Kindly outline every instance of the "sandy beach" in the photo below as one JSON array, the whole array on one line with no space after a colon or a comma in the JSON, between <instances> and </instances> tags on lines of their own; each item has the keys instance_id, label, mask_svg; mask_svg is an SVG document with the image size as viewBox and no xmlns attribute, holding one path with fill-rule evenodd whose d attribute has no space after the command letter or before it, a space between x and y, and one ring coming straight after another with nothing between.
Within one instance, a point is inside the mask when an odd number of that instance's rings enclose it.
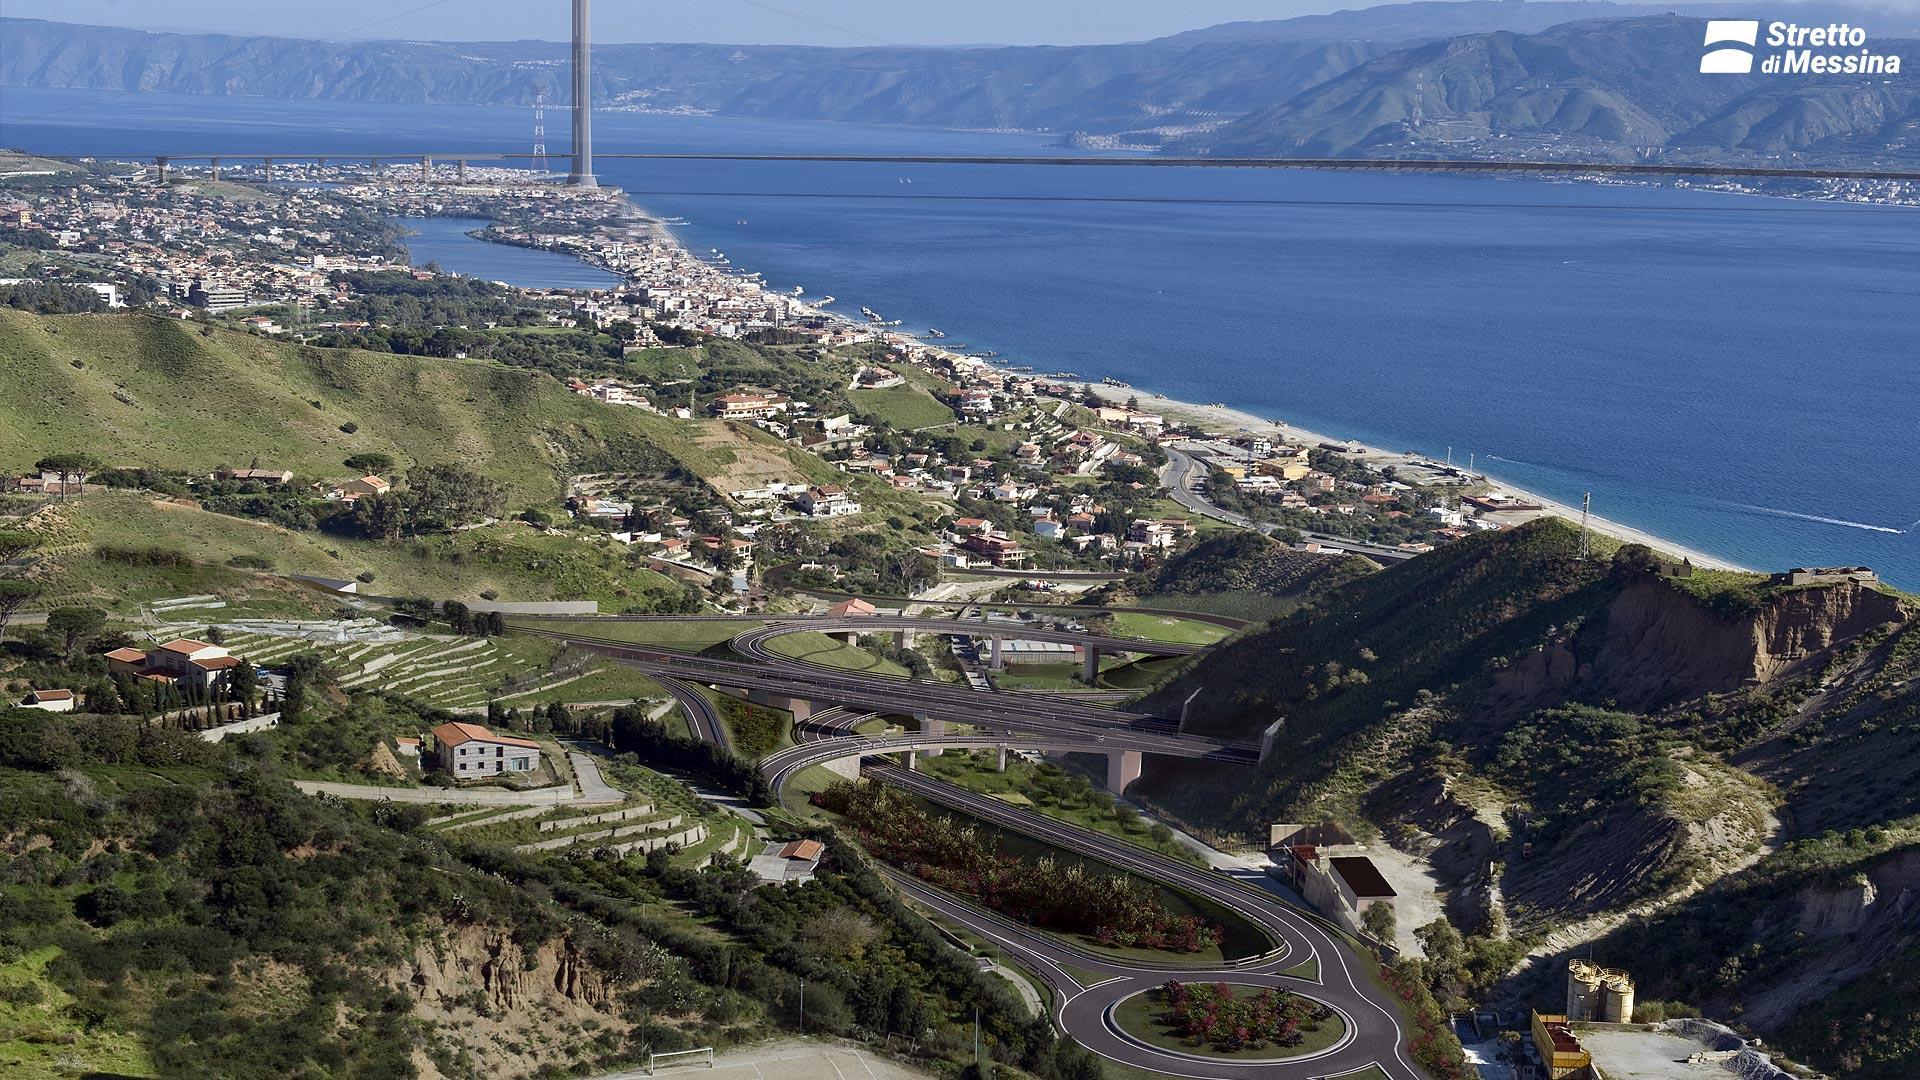
<instances>
[{"instance_id":1,"label":"sandy beach","mask_svg":"<svg viewBox=\"0 0 1920 1080\"><path fill-rule=\"evenodd\" d=\"M1381 463L1418 461L1442 464L1412 452L1395 452L1305 429L1285 422L1266 419L1229 406L1196 404L1169 398L1136 388L1082 381L1074 384L1086 387L1103 400L1119 405L1137 397L1141 408L1184 421L1216 434L1261 433L1304 444L1335 443L1363 447L1363 459ZM1626 542L1642 544L1671 556L1690 560L1697 567L1748 572L1751 568L1676 543L1596 514L1587 519L1594 532ZM1494 493L1542 505L1542 511L1516 511L1495 516L1516 523L1542 516L1558 516L1577 523L1582 517L1578 509L1477 472L1472 475L1487 483Z\"/></svg>"}]
</instances>

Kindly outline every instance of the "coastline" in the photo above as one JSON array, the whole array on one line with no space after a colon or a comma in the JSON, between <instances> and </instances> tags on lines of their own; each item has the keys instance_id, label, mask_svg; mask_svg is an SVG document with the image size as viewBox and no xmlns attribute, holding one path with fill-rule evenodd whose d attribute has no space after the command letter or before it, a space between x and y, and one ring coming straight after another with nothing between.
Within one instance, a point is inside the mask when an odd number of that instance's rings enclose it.
<instances>
[{"instance_id":1,"label":"coastline","mask_svg":"<svg viewBox=\"0 0 1920 1080\"><path fill-rule=\"evenodd\" d=\"M1338 443L1358 447L1361 460L1382 463L1431 462L1428 458L1410 451L1395 452L1333 435L1313 431L1285 421L1267 419L1229 405L1202 405L1127 386L1111 386L1089 378L1050 380L1089 391L1103 400L1122 405L1130 397L1141 397L1161 414L1188 420L1201 429L1224 436L1242 431L1274 433L1307 445ZM1753 573L1753 568L1673 541L1652 532L1595 514L1586 517L1593 532L1627 543L1639 543L1675 558L1687 559L1698 568ZM1540 505L1541 510L1504 512L1493 516L1504 523L1517 524L1543 516L1556 516L1577 523L1583 518L1579 509L1476 470L1472 475L1495 494ZM655 240L691 252L671 227L624 192L614 188L613 193ZM964 356L914 335L886 329L884 337L954 357ZM856 326L865 325L834 311L807 305L825 317Z\"/></svg>"},{"instance_id":2,"label":"coastline","mask_svg":"<svg viewBox=\"0 0 1920 1080\"><path fill-rule=\"evenodd\" d=\"M1361 448L1360 459L1375 462L1431 462L1429 458L1410 451L1394 452L1352 440L1310 430L1288 422L1267 419L1228 405L1200 405L1128 387L1119 387L1082 380L1071 384L1085 387L1105 401L1122 404L1131 397L1139 397L1143 406L1164 415L1189 420L1203 429L1222 434L1247 432L1279 434L1295 442L1308 444L1337 443ZM1595 514L1587 519L1592 531L1628 543L1640 543L1669 555L1690 560L1697 568L1756 573L1752 568L1677 543L1657 535ZM1542 516L1558 516L1578 524L1581 510L1477 471L1471 475L1489 485L1491 493L1540 504L1541 511L1513 511L1495 515L1498 520L1518 523Z\"/></svg>"}]
</instances>

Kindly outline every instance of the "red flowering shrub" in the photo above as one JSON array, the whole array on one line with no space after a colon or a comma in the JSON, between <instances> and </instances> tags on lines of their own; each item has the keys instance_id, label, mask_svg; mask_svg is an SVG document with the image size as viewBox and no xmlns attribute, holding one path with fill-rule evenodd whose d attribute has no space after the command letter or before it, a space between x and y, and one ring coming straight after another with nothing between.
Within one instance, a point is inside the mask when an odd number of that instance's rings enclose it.
<instances>
[{"instance_id":1,"label":"red flowering shrub","mask_svg":"<svg viewBox=\"0 0 1920 1080\"><path fill-rule=\"evenodd\" d=\"M1269 1045L1285 1048L1302 1041L1302 1026L1316 1025L1331 1016L1331 1010L1317 1002L1281 989L1241 987L1244 996L1228 983L1192 984L1170 981L1160 988L1161 1022L1175 1029L1193 1046L1209 1046L1218 1051L1259 1050Z\"/></svg>"},{"instance_id":2,"label":"red flowering shrub","mask_svg":"<svg viewBox=\"0 0 1920 1080\"><path fill-rule=\"evenodd\" d=\"M900 791L877 784L840 781L813 797L816 804L846 817L868 850L877 857L924 881L1034 925L1090 935L1105 946L1195 953L1220 944L1221 928L1168 909L1151 886L1127 876L1091 872L1079 863L1063 864L1049 857L1030 861L1001 853L972 827L963 827L950 817L927 813Z\"/></svg>"}]
</instances>

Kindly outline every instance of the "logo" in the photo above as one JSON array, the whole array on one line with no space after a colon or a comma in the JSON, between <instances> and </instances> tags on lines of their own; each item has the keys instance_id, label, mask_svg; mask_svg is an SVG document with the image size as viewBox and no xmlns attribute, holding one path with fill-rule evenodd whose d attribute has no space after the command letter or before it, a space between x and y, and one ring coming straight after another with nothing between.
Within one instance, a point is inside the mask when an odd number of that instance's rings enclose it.
<instances>
[{"instance_id":1,"label":"logo","mask_svg":"<svg viewBox=\"0 0 1920 1080\"><path fill-rule=\"evenodd\" d=\"M1711 20L1707 23L1703 45L1709 50L1702 56L1699 70L1703 73L1728 74L1751 74L1754 57L1753 49L1758 39L1759 21L1731 20ZM1727 47L1738 44L1746 48Z\"/></svg>"},{"instance_id":2,"label":"logo","mask_svg":"<svg viewBox=\"0 0 1920 1080\"><path fill-rule=\"evenodd\" d=\"M1699 71L1708 74L1752 74L1757 69L1764 74L1824 74L1851 75L1900 74L1902 58L1898 55L1877 53L1868 48L1866 30L1843 22L1811 27L1781 20L1767 23L1763 46L1774 51L1762 54L1761 22L1754 20L1709 20L1706 25Z\"/></svg>"}]
</instances>

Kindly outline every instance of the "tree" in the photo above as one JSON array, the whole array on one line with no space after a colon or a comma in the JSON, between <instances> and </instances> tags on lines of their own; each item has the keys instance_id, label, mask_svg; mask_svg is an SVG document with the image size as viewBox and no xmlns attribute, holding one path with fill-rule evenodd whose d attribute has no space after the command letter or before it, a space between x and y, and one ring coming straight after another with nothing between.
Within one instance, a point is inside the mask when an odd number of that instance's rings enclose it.
<instances>
[{"instance_id":1,"label":"tree","mask_svg":"<svg viewBox=\"0 0 1920 1080\"><path fill-rule=\"evenodd\" d=\"M0 564L10 563L39 547L43 539L37 534L23 529L0 529Z\"/></svg>"},{"instance_id":2,"label":"tree","mask_svg":"<svg viewBox=\"0 0 1920 1080\"><path fill-rule=\"evenodd\" d=\"M64 499L70 478L77 477L83 482L87 474L99 468L99 462L90 455L74 453L50 455L39 460L35 467L43 473L55 473L60 477L61 487L61 498Z\"/></svg>"},{"instance_id":3,"label":"tree","mask_svg":"<svg viewBox=\"0 0 1920 1080\"><path fill-rule=\"evenodd\" d=\"M12 579L0 579L0 640L4 640L8 625L13 617L20 609L40 595L41 591L39 586L30 582Z\"/></svg>"},{"instance_id":4,"label":"tree","mask_svg":"<svg viewBox=\"0 0 1920 1080\"><path fill-rule=\"evenodd\" d=\"M448 600L442 606L442 612L453 632L459 634L467 634L473 630L473 621L468 607L462 601Z\"/></svg>"},{"instance_id":5,"label":"tree","mask_svg":"<svg viewBox=\"0 0 1920 1080\"><path fill-rule=\"evenodd\" d=\"M246 716L251 717L254 712L258 683L258 672L256 667L244 659L230 671L228 685L229 692L233 699L241 703Z\"/></svg>"},{"instance_id":6,"label":"tree","mask_svg":"<svg viewBox=\"0 0 1920 1080\"><path fill-rule=\"evenodd\" d=\"M81 606L53 608L48 614L46 624L47 631L61 644L64 660L71 662L81 645L98 636L106 625L106 613L100 609Z\"/></svg>"},{"instance_id":7,"label":"tree","mask_svg":"<svg viewBox=\"0 0 1920 1080\"><path fill-rule=\"evenodd\" d=\"M393 470L395 463L394 459L387 454L375 452L360 452L346 459L344 463L346 467L363 475L378 475Z\"/></svg>"},{"instance_id":8,"label":"tree","mask_svg":"<svg viewBox=\"0 0 1920 1080\"><path fill-rule=\"evenodd\" d=\"M401 496L390 493L374 495L364 496L355 502L353 518L356 525L371 538L390 543L397 540L410 529L409 507Z\"/></svg>"},{"instance_id":9,"label":"tree","mask_svg":"<svg viewBox=\"0 0 1920 1080\"><path fill-rule=\"evenodd\" d=\"M407 498L413 508L413 528L454 528L484 517L497 517L504 512L507 494L505 486L469 467L457 463L428 466L409 473Z\"/></svg>"},{"instance_id":10,"label":"tree","mask_svg":"<svg viewBox=\"0 0 1920 1080\"><path fill-rule=\"evenodd\" d=\"M1394 908L1390 903L1374 902L1368 906L1362 917L1362 924L1366 932L1382 942L1390 943L1394 940L1396 929L1396 920Z\"/></svg>"}]
</instances>

